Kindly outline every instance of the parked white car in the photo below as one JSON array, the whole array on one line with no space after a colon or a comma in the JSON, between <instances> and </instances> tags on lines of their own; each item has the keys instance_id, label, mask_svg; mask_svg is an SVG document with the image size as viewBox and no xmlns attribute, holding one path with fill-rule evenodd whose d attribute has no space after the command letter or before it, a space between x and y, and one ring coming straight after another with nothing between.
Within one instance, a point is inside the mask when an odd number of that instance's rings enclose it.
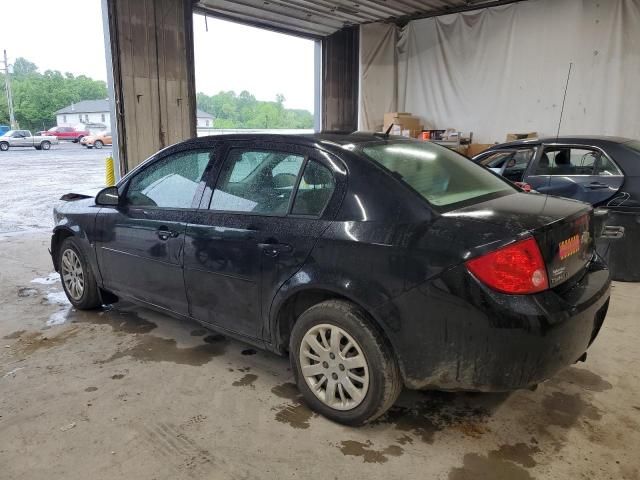
<instances>
[{"instance_id":1,"label":"parked white car","mask_svg":"<svg viewBox=\"0 0 640 480\"><path fill-rule=\"evenodd\" d=\"M49 150L52 145L57 145L59 142L58 137L46 135L40 136L33 136L29 130L10 130L0 137L0 151L6 151L13 147L32 147L38 150Z\"/></svg>"}]
</instances>

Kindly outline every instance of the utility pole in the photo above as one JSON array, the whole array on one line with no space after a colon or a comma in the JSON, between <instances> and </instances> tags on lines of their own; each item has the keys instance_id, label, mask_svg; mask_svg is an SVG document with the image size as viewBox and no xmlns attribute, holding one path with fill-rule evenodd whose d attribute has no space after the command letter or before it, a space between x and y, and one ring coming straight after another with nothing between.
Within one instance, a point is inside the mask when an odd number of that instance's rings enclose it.
<instances>
[{"instance_id":1,"label":"utility pole","mask_svg":"<svg viewBox=\"0 0 640 480\"><path fill-rule=\"evenodd\" d=\"M6 50L4 50L4 63L5 83L7 100L10 118L10 123L11 129L16 129L17 127L15 119L11 87L9 67Z\"/></svg>"}]
</instances>

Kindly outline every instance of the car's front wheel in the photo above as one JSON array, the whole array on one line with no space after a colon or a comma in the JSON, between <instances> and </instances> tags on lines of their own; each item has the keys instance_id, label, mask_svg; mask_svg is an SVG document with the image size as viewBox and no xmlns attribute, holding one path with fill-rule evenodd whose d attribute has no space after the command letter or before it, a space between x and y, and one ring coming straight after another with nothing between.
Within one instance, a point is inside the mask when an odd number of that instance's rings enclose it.
<instances>
[{"instance_id":1,"label":"car's front wheel","mask_svg":"<svg viewBox=\"0 0 640 480\"><path fill-rule=\"evenodd\" d=\"M332 420L348 425L362 425L375 419L392 406L402 389L401 377L396 359L382 336L374 327L365 312L352 303L340 300L328 300L312 306L299 317L293 328L290 344L290 355L298 387L311 408Z\"/></svg>"},{"instance_id":2,"label":"car's front wheel","mask_svg":"<svg viewBox=\"0 0 640 480\"><path fill-rule=\"evenodd\" d=\"M59 270L63 287L67 297L72 304L77 308L81 310L86 310L95 308L101 306L97 283L91 267L82 253L77 241L74 237L68 237L63 242L60 248L58 259L59 259Z\"/></svg>"},{"instance_id":3,"label":"car's front wheel","mask_svg":"<svg viewBox=\"0 0 640 480\"><path fill-rule=\"evenodd\" d=\"M51 147L51 143L48 141L43 141L40 145L40 149L45 150L49 150Z\"/></svg>"},{"instance_id":4,"label":"car's front wheel","mask_svg":"<svg viewBox=\"0 0 640 480\"><path fill-rule=\"evenodd\" d=\"M8 151L9 149L9 144L6 142L0 142L0 151Z\"/></svg>"}]
</instances>

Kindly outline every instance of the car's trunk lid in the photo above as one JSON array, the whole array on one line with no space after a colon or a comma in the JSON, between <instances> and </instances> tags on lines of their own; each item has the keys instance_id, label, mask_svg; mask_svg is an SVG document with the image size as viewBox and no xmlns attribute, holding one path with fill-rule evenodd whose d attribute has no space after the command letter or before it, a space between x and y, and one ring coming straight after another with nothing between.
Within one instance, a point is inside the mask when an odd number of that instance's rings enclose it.
<instances>
[{"instance_id":1,"label":"car's trunk lid","mask_svg":"<svg viewBox=\"0 0 640 480\"><path fill-rule=\"evenodd\" d=\"M505 227L516 239L531 234L536 240L546 264L550 288L554 288L579 275L593 256L594 250L593 225L593 210L591 206L581 202L534 194L514 194L483 202L446 213L448 217L462 217Z\"/></svg>"}]
</instances>

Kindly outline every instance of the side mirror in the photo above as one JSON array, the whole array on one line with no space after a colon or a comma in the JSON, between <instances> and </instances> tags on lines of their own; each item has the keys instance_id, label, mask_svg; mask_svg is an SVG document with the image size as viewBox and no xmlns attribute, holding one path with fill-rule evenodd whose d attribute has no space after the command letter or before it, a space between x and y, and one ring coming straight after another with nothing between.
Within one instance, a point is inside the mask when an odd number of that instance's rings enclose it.
<instances>
[{"instance_id":1,"label":"side mirror","mask_svg":"<svg viewBox=\"0 0 640 480\"><path fill-rule=\"evenodd\" d=\"M119 193L117 187L113 186L104 189L99 192L96 196L95 204L102 206L113 206L117 207L119 204Z\"/></svg>"}]
</instances>

